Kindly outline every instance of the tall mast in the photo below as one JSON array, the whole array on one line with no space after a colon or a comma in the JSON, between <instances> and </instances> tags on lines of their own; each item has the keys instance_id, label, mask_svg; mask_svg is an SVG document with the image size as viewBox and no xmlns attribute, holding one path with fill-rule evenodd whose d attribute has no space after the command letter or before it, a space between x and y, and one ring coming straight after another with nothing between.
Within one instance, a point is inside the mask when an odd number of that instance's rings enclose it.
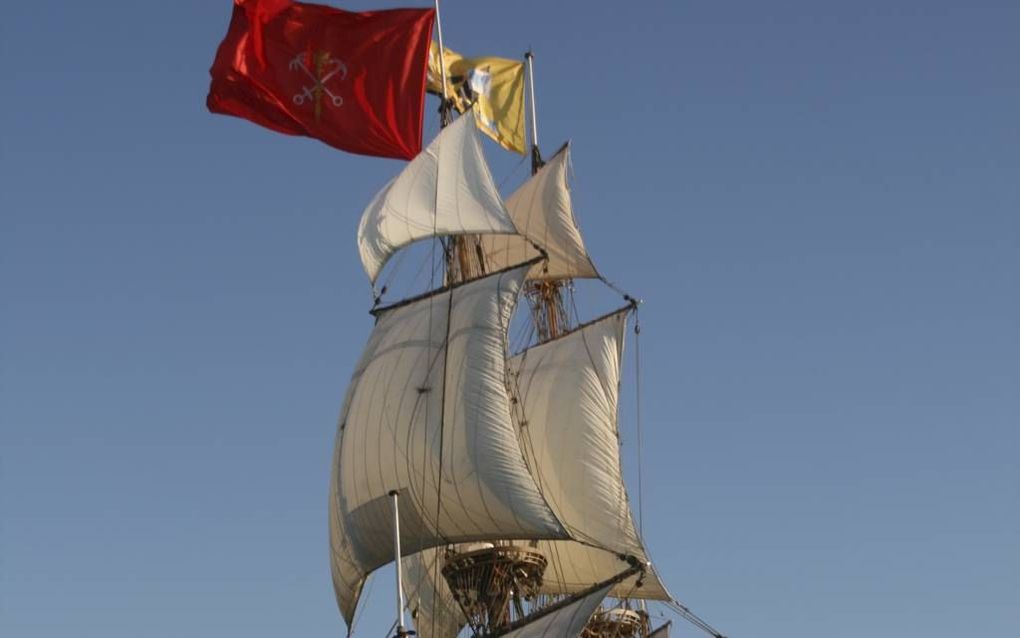
<instances>
[{"instance_id":1,"label":"tall mast","mask_svg":"<svg viewBox=\"0 0 1020 638\"><path fill-rule=\"evenodd\" d=\"M439 62L442 92L441 101L439 112L441 130L451 123L451 109L452 103L449 98L447 73L445 63L445 49L443 38L439 0L434 0L438 40ZM463 261L463 243L459 237L452 237L448 239L438 239L443 249L447 284L452 284L458 281L455 266L459 261ZM463 267L459 269L463 271Z\"/></svg>"},{"instance_id":2,"label":"tall mast","mask_svg":"<svg viewBox=\"0 0 1020 638\"><path fill-rule=\"evenodd\" d=\"M486 273L484 258L477 236L461 236L453 236L442 242L446 268L446 284L452 284L464 281ZM442 101L439 112L441 130L452 122L452 101L449 97L447 73L445 63L445 54L439 5L439 0L434 0L438 41L440 71L442 78Z\"/></svg>"},{"instance_id":3,"label":"tall mast","mask_svg":"<svg viewBox=\"0 0 1020 638\"><path fill-rule=\"evenodd\" d=\"M526 292L532 311L532 318L540 341L546 341L556 337L569 328L569 315L566 310L563 298L564 280L549 280L547 281L535 281L528 285ZM531 141L531 160L532 176L544 166L538 142L537 115L534 79L534 55L530 48L525 54L528 75L530 99Z\"/></svg>"},{"instance_id":4,"label":"tall mast","mask_svg":"<svg viewBox=\"0 0 1020 638\"><path fill-rule=\"evenodd\" d=\"M541 157L538 141L536 106L534 83L533 62L533 53L530 48L525 54L528 73L530 94L531 146L531 158L532 176L542 167L544 163Z\"/></svg>"},{"instance_id":5,"label":"tall mast","mask_svg":"<svg viewBox=\"0 0 1020 638\"><path fill-rule=\"evenodd\" d=\"M524 616L525 601L536 599L547 563L546 559L532 548L500 543L496 545L486 543L473 551L462 551L456 546L447 546L443 553L443 566L441 572L473 631L477 633L489 634ZM479 237L475 235L459 235L448 238L443 244L446 261L446 284L451 285L486 274L485 256ZM440 62L442 77L443 103L440 109L440 127L450 124L452 101L448 97L447 79L439 11L439 0L435 0L439 36ZM542 166L537 145L532 145L532 175ZM440 574L433 572L433 588L437 587L436 577ZM532 119L533 140L535 135L534 113ZM438 557L433 569L440 570Z\"/></svg>"},{"instance_id":6,"label":"tall mast","mask_svg":"<svg viewBox=\"0 0 1020 638\"><path fill-rule=\"evenodd\" d=\"M442 100L440 108L440 127L445 128L450 122L450 105L448 97L448 88L445 63L445 53L442 30L439 4L439 0L434 0L434 6L435 10L437 31L442 92Z\"/></svg>"}]
</instances>

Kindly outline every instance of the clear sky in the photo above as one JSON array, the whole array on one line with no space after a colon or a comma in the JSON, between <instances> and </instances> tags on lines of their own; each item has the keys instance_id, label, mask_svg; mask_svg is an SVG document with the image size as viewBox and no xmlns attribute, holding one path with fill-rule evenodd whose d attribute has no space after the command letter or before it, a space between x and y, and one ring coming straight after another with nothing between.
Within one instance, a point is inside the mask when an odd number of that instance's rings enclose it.
<instances>
[{"instance_id":1,"label":"clear sky","mask_svg":"<svg viewBox=\"0 0 1020 638\"><path fill-rule=\"evenodd\" d=\"M1020 4L1015 2L881 1L450 2L443 4L446 44L466 54L516 56L532 45L536 53L540 140L547 153L573 139L575 205L589 246L602 272L647 301L642 310L645 535L660 572L678 597L732 638L1011 635L1020 631L1020 117ZM370 293L353 244L359 211L401 163L350 155L205 111L208 69L230 16L228 0L183 2L10 2L0 18L0 220L0 636L339 636L344 630L333 600L327 558L326 495L335 424L346 382L370 327ZM379 638L392 621L390 571L376 581L358 635ZM635 465L633 369L629 366L621 424L630 479ZM494 175L510 187L524 175L517 158L487 143ZM345 4L354 10L397 5L380 0ZM437 129L432 99L425 130Z\"/></svg>"}]
</instances>

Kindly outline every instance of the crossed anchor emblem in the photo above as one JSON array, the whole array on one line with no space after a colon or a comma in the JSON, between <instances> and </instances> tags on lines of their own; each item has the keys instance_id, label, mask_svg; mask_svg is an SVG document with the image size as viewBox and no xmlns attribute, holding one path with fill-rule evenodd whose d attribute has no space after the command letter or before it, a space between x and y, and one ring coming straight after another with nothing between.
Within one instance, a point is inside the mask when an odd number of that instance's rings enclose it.
<instances>
[{"instance_id":1,"label":"crossed anchor emblem","mask_svg":"<svg viewBox=\"0 0 1020 638\"><path fill-rule=\"evenodd\" d=\"M299 53L289 63L289 69L303 71L314 83L310 86L302 86L302 91L294 95L292 99L295 104L301 106L307 102L315 104L316 114L318 116L320 105L320 98L323 93L328 96L334 107L341 107L344 101L342 97L331 92L326 82L340 73L340 80L345 79L348 73L348 68L341 60L334 58L327 52L318 52L314 59L315 74L304 63L305 54Z\"/></svg>"}]
</instances>

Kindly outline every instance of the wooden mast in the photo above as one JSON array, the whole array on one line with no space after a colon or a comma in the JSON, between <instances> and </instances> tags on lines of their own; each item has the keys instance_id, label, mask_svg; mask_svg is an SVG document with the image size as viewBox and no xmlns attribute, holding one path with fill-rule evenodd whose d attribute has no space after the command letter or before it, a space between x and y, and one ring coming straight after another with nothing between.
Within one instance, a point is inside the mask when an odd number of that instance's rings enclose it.
<instances>
[{"instance_id":1,"label":"wooden mast","mask_svg":"<svg viewBox=\"0 0 1020 638\"><path fill-rule=\"evenodd\" d=\"M516 610L518 616L522 615L524 600L535 599L547 562L541 554L527 548L500 543L472 550L447 544L442 553L443 567L434 574L434 578L443 577L475 634L491 634L512 621ZM452 285L486 274L484 252L478 235L457 235L442 242L446 268L446 285ZM439 57L443 92L440 110L440 128L445 128L451 121L453 101L449 99L441 24L439 18L439 0L434 0L438 33Z\"/></svg>"},{"instance_id":2,"label":"wooden mast","mask_svg":"<svg viewBox=\"0 0 1020 638\"><path fill-rule=\"evenodd\" d=\"M534 281L528 284L526 291L532 310L532 317L540 343L558 336L570 328L569 315L566 310L563 292L570 280L548 280ZM534 83L533 60L533 53L530 49L524 54L527 66L530 95L531 145L531 172L534 176L544 165L538 143L537 114Z\"/></svg>"}]
</instances>

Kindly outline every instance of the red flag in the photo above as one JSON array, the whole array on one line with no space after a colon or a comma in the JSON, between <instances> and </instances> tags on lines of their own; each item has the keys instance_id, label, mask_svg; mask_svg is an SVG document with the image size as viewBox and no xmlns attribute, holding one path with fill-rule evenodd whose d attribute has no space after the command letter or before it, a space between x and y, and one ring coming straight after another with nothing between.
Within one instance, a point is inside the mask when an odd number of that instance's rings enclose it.
<instances>
[{"instance_id":1,"label":"red flag","mask_svg":"<svg viewBox=\"0 0 1020 638\"><path fill-rule=\"evenodd\" d=\"M420 152L427 60L434 19L434 9L400 9L359 13L285 0L236 0L228 33L220 46L210 72L212 78L207 104L209 111L242 117L281 133L313 137L339 149L360 154L410 159Z\"/></svg>"}]
</instances>

